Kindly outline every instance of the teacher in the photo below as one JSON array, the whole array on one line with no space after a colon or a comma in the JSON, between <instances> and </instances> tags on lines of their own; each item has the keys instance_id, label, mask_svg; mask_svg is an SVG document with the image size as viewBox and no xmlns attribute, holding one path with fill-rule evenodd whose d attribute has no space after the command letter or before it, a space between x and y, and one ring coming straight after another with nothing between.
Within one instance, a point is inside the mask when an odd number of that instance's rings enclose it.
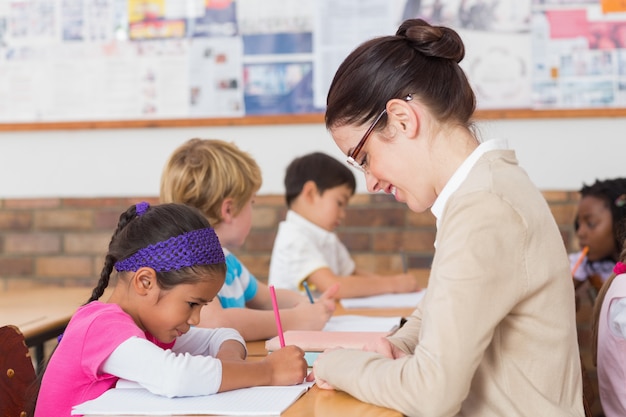
<instances>
[{"instance_id":1,"label":"teacher","mask_svg":"<svg viewBox=\"0 0 626 417\"><path fill-rule=\"evenodd\" d=\"M501 140L481 141L471 119L475 109L476 98L460 65L465 48L458 34L448 27L432 26L420 19L403 21L395 36L377 37L358 46L339 67L328 93L325 123L338 147L349 157L347 162L364 172L369 192L387 192L417 213L430 209L437 219L436 248L426 295L400 331L363 351L335 349L322 354L314 364L314 376L319 387L341 389L361 400L400 411L409 416L474 416L478 417L527 416L583 416L581 371L576 332L574 294L564 243L545 199L518 163L514 152Z\"/></svg>"}]
</instances>

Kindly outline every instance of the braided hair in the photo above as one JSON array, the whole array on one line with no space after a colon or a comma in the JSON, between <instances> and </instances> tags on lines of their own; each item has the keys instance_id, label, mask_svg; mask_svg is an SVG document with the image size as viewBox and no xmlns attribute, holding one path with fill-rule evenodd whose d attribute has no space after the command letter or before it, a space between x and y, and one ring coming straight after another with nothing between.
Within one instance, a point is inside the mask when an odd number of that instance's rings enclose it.
<instances>
[{"instance_id":1,"label":"braided hair","mask_svg":"<svg viewBox=\"0 0 626 417\"><path fill-rule=\"evenodd\" d=\"M98 283L93 290L90 298L87 303L98 300L108 286L117 262L128 258L139 251L149 246L189 232L210 227L209 223L199 210L182 204L169 203L156 206L149 206L133 205L120 215L119 221L116 229L112 236ZM208 265L198 265L166 271L156 271L157 283L161 289L169 289L177 285L198 282L207 275L224 280L226 269L225 263L221 262ZM219 246L214 250L222 250Z\"/></svg>"}]
</instances>

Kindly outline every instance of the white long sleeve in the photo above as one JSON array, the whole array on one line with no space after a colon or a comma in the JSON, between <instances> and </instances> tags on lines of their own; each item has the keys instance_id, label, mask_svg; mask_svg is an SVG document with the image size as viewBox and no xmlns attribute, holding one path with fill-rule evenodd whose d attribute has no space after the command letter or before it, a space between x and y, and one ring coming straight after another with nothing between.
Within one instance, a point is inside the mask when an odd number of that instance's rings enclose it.
<instances>
[{"instance_id":1,"label":"white long sleeve","mask_svg":"<svg viewBox=\"0 0 626 417\"><path fill-rule=\"evenodd\" d=\"M229 329L215 329L193 328L188 333L178 338L172 350L165 350L144 339L133 337L120 344L103 364L103 371L127 380L136 382L153 393L169 397L207 395L215 393L219 390L222 378L222 362L214 357L217 353L222 343L227 340L237 340L245 347L245 342L235 330Z\"/></svg>"}]
</instances>

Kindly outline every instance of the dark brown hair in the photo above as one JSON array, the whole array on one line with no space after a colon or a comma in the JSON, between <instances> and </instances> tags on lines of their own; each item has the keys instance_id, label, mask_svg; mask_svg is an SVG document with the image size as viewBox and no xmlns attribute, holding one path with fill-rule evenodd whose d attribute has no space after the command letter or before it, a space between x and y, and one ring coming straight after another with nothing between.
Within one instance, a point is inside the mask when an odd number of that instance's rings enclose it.
<instances>
[{"instance_id":1,"label":"dark brown hair","mask_svg":"<svg viewBox=\"0 0 626 417\"><path fill-rule=\"evenodd\" d=\"M114 265L119 260L125 259L139 250L148 246L191 231L210 227L209 222L199 210L193 207L175 203L169 203L149 207L140 217L137 213L136 205L132 205L121 215L116 229L111 239L99 280L88 302L98 300L104 292L114 271ZM225 262L220 264L202 265L164 272L156 272L157 283L161 289L168 290L177 285L198 282L208 276L224 279L226 271Z\"/></svg>"},{"instance_id":2,"label":"dark brown hair","mask_svg":"<svg viewBox=\"0 0 626 417\"><path fill-rule=\"evenodd\" d=\"M617 248L617 252L621 252L626 236L626 178L618 177L609 179L597 180L591 185L583 185L579 192L581 199L585 197L593 197L603 201L611 213L613 235L615 247ZM574 223L575 230L579 230L578 216L576 216Z\"/></svg>"},{"instance_id":3,"label":"dark brown hair","mask_svg":"<svg viewBox=\"0 0 626 417\"><path fill-rule=\"evenodd\" d=\"M313 181L317 188L320 195L329 189L343 185L347 186L351 191L353 195L356 188L356 181L353 173L348 167L334 158L326 154L319 152L314 152L294 159L287 167L284 182L286 192L285 195L287 206L290 207L292 203L301 193L306 182Z\"/></svg>"},{"instance_id":4,"label":"dark brown hair","mask_svg":"<svg viewBox=\"0 0 626 417\"><path fill-rule=\"evenodd\" d=\"M403 98L410 94L429 108L432 114L441 122L453 122L469 128L473 125L470 120L474 112L476 104L475 96L463 71L458 64L463 59L465 52L462 40L454 30L443 26L433 26L421 19L409 19L402 23L395 35L375 38L360 45L340 65L331 84L327 98L325 121L327 129L348 124L362 125L372 119L385 108L387 101L394 98ZM376 128L384 128L387 119L385 114Z\"/></svg>"}]
</instances>

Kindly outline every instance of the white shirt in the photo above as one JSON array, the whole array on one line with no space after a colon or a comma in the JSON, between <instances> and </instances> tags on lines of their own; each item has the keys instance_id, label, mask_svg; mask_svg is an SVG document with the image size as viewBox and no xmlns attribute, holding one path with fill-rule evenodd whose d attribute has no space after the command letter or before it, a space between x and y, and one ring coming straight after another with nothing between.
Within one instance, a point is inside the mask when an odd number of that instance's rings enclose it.
<instances>
[{"instance_id":1,"label":"white shirt","mask_svg":"<svg viewBox=\"0 0 626 417\"><path fill-rule=\"evenodd\" d=\"M301 283L316 270L323 268L329 268L335 275L344 276L352 274L355 268L355 264L347 249L335 234L320 227L291 210L288 210L285 221L280 223L272 251L269 274L269 284L279 288L301 291Z\"/></svg>"},{"instance_id":2,"label":"white shirt","mask_svg":"<svg viewBox=\"0 0 626 417\"><path fill-rule=\"evenodd\" d=\"M236 330L224 328L220 329L211 329L192 327L187 333L179 337L171 350L164 350L147 340L136 337L132 337L123 342L114 350L103 365L103 371L129 381L134 381L155 394L171 397L182 396L207 395L213 394L218 391L222 381L222 362L214 357L223 343L228 340L237 340L245 347L246 343Z\"/></svg>"}]
</instances>

